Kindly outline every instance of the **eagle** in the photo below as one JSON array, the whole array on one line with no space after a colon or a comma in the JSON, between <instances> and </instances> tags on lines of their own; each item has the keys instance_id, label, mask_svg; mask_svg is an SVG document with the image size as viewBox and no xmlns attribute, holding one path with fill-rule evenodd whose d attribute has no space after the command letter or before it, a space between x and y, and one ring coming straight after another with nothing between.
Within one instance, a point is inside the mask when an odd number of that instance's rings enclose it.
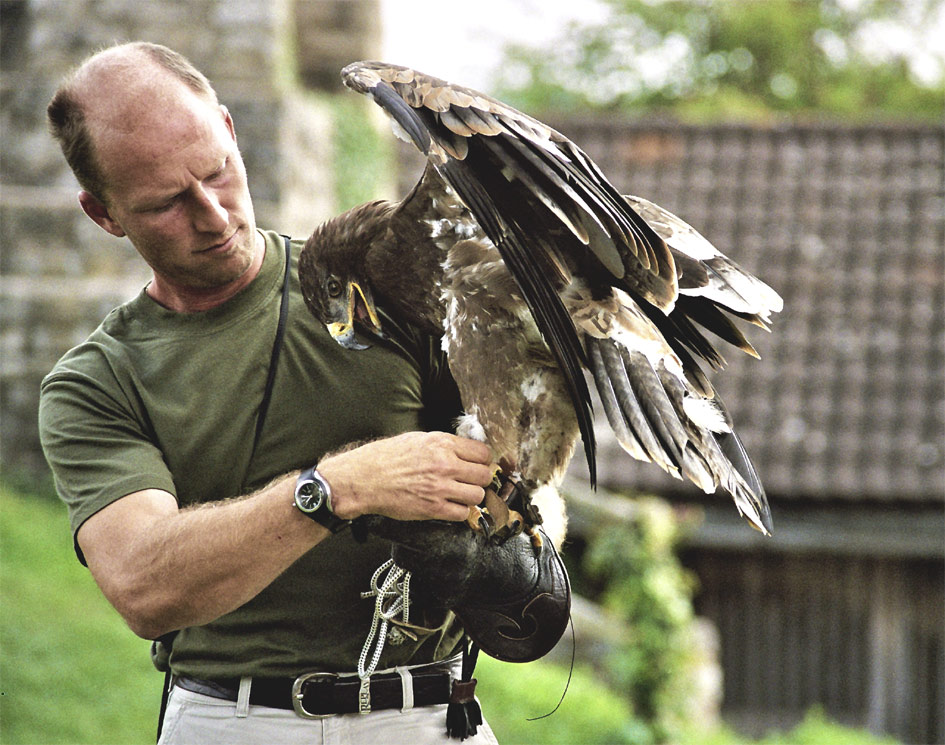
<instances>
[{"instance_id":1,"label":"eagle","mask_svg":"<svg viewBox=\"0 0 945 745\"><path fill-rule=\"evenodd\" d=\"M555 129L485 94L400 66L367 60L343 68L344 85L373 99L390 118L395 134L415 146L427 159L422 176L402 201L374 201L354 208L316 228L303 247L298 270L305 303L339 343L355 351L385 334L377 308L440 337L464 407L456 432L488 443L498 465L497 478L469 525L499 541L525 528L538 541L537 523L560 546L567 518L557 488L581 438L592 485L596 485L594 403L587 377L593 378L601 408L621 447L632 457L655 464L674 477L689 480L709 494L724 488L752 527L768 535L773 525L763 486L706 371L723 367L724 359L714 346L719 340L758 357L736 319L768 329L771 313L783 309L777 292L726 257L682 219L642 197L622 195L584 151Z\"/></svg>"}]
</instances>

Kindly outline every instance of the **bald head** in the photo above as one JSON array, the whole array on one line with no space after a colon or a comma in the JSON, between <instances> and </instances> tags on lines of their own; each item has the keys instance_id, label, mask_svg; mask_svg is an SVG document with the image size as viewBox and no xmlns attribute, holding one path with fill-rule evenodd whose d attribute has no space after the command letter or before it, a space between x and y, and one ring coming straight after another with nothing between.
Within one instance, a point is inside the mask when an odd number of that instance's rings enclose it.
<instances>
[{"instance_id":1,"label":"bald head","mask_svg":"<svg viewBox=\"0 0 945 745\"><path fill-rule=\"evenodd\" d=\"M146 124L149 116L156 121L166 116L183 97L200 99L204 103L217 106L217 97L205 76L181 55L164 46L142 42L134 42L109 48L89 57L61 84L46 110L52 133L59 143L66 159L83 189L105 202L106 176L97 157L97 148L110 136Z\"/></svg>"}]
</instances>

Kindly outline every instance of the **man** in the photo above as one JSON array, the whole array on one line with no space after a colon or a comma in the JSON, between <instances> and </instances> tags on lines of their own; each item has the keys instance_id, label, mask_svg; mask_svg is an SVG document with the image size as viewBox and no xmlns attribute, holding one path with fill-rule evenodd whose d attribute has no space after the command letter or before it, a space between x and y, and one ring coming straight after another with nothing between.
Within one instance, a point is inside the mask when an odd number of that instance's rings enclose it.
<instances>
[{"instance_id":1,"label":"man","mask_svg":"<svg viewBox=\"0 0 945 745\"><path fill-rule=\"evenodd\" d=\"M161 742L412 742L446 742L445 699L422 692L420 682L456 651L462 632L449 612L430 612L415 620L415 634L401 634L388 643L378 669L411 666L383 684L397 688L395 708L311 720L308 697L294 712L290 684L302 674L317 673L310 682L334 686L336 673L353 673L371 624L373 603L360 597L375 569L389 557L389 545L379 540L355 541L345 523L363 514L377 514L400 520L464 520L493 476L488 447L444 432L454 411L455 393L434 339L384 321L392 339L355 355L340 348L304 308L294 270L289 273L288 316L263 430L255 448L253 434L265 394L268 362L277 332L286 254L278 234L257 230L232 118L203 76L178 54L160 46L135 42L96 53L62 84L48 107L52 129L81 185L80 206L106 233L127 237L153 271L153 279L137 297L112 312L86 342L64 356L43 382L39 417L43 445L71 519L76 549L104 593L136 634L151 640L178 630L169 660L174 679ZM330 497L311 520L295 501L300 472L315 465L314 485L330 487ZM350 711L350 686L330 694L345 699L335 710ZM486 725L468 742L495 742Z\"/></svg>"}]
</instances>

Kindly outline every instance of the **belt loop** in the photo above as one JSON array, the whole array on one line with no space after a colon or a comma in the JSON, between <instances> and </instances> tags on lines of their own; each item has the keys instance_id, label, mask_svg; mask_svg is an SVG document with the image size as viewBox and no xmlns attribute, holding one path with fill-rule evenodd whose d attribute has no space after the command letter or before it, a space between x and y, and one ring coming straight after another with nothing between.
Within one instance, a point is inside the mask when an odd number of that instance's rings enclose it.
<instances>
[{"instance_id":1,"label":"belt loop","mask_svg":"<svg viewBox=\"0 0 945 745\"><path fill-rule=\"evenodd\" d=\"M395 668L401 679L402 689L402 706L401 711L405 711L414 708L414 695L412 679L412 674L410 668L399 666Z\"/></svg>"},{"instance_id":2,"label":"belt loop","mask_svg":"<svg viewBox=\"0 0 945 745\"><path fill-rule=\"evenodd\" d=\"M243 676L240 680L238 696L236 706L235 717L244 718L248 717L249 711L251 687L252 687L252 677L248 676Z\"/></svg>"}]
</instances>

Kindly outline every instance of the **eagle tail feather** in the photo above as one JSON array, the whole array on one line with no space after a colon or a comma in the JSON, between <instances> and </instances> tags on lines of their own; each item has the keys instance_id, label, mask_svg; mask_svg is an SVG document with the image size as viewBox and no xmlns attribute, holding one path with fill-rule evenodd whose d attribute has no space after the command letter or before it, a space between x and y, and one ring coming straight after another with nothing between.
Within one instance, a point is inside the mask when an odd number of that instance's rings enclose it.
<instances>
[{"instance_id":1,"label":"eagle tail feather","mask_svg":"<svg viewBox=\"0 0 945 745\"><path fill-rule=\"evenodd\" d=\"M747 504L749 510L743 510L743 514L761 531L770 534L773 529L773 520L764 488L755 468L741 440L733 430L729 432L714 433L714 437L722 452L731 464L744 485L744 489L740 490L741 494L732 493L738 504L740 496L742 502Z\"/></svg>"}]
</instances>

